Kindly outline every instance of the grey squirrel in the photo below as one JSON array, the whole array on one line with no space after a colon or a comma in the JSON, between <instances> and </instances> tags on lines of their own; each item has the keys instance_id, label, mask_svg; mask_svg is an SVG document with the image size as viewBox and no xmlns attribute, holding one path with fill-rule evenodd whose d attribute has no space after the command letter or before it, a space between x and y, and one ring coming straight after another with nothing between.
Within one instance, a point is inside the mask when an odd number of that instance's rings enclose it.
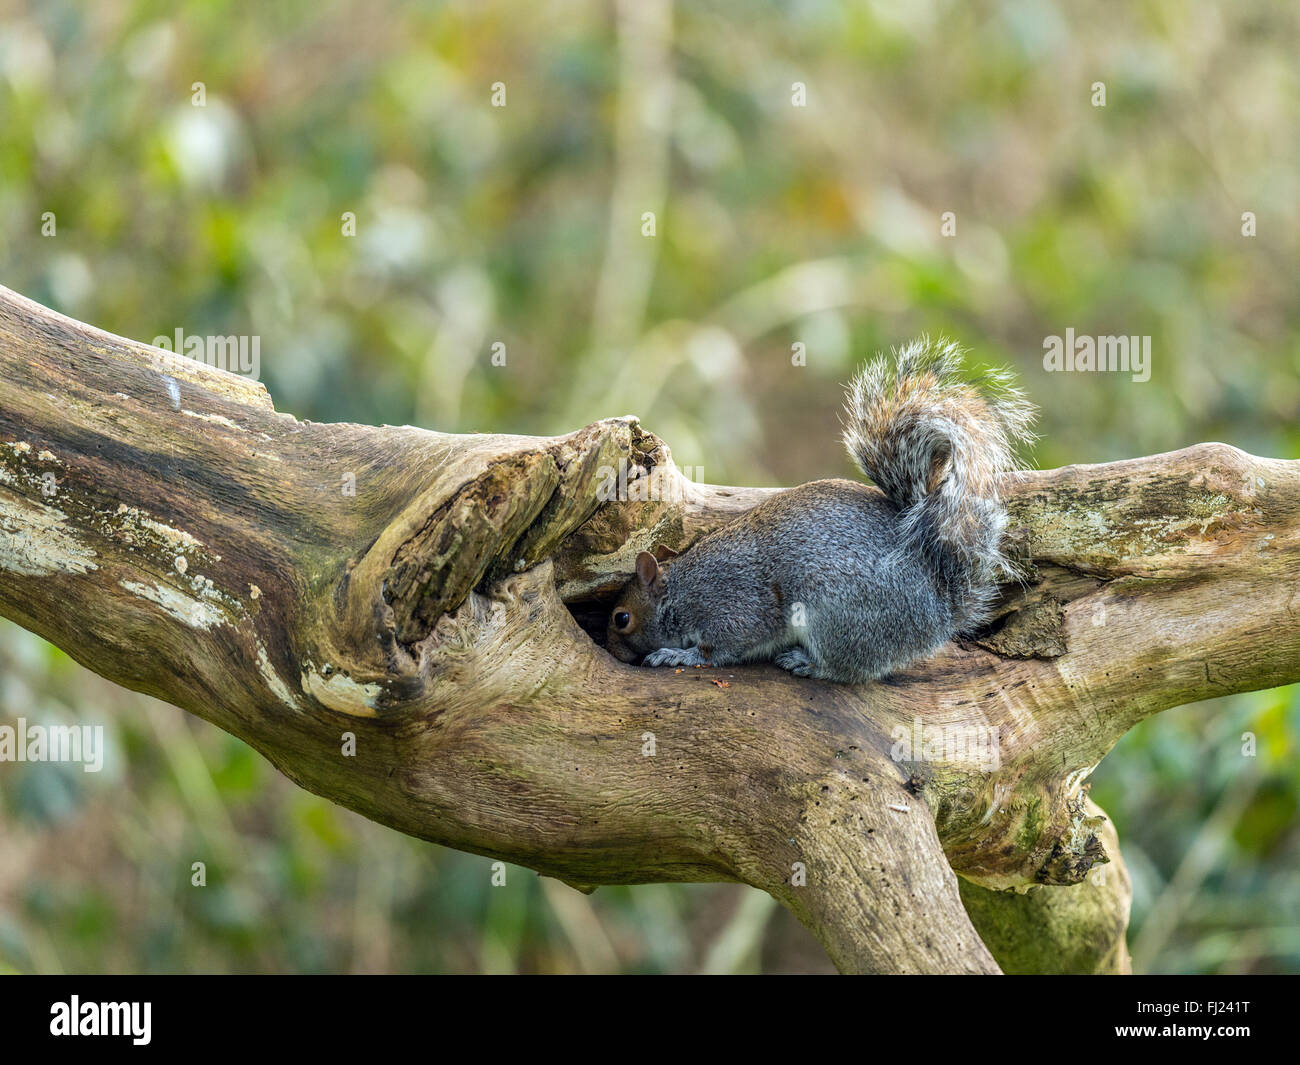
<instances>
[{"instance_id":1,"label":"grey squirrel","mask_svg":"<svg viewBox=\"0 0 1300 1065\"><path fill-rule=\"evenodd\" d=\"M847 389L845 444L855 463L884 493L843 479L814 481L773 496L662 565L654 553L640 552L633 576L610 613L607 647L619 660L651 666L725 665L770 660L797 675L852 684L875 680L930 655L957 633L971 631L985 620L999 581L1012 576L999 546L1007 516L997 492L997 478L1015 467L1014 445L1031 440L1034 410L1004 371L988 371L976 382L962 377L960 348L951 342L920 339L866 365Z\"/></svg>"}]
</instances>

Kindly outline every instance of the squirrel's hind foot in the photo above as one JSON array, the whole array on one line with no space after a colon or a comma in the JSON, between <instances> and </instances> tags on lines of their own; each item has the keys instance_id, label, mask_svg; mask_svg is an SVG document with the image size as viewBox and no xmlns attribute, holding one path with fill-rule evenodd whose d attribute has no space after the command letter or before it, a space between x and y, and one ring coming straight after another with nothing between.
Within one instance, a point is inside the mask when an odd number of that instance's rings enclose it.
<instances>
[{"instance_id":1,"label":"squirrel's hind foot","mask_svg":"<svg viewBox=\"0 0 1300 1065\"><path fill-rule=\"evenodd\" d=\"M796 646L776 656L774 660L775 664L797 676L804 677L813 676L814 665L805 648L801 646Z\"/></svg>"}]
</instances>

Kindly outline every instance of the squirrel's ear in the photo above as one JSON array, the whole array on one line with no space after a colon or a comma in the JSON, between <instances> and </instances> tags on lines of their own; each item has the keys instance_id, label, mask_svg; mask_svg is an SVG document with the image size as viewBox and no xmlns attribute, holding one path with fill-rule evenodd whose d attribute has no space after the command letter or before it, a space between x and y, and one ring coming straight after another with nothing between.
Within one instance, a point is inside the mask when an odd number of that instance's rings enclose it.
<instances>
[{"instance_id":1,"label":"squirrel's ear","mask_svg":"<svg viewBox=\"0 0 1300 1065\"><path fill-rule=\"evenodd\" d=\"M653 554L647 551L643 551L638 554L636 561L636 574L643 585L650 586L660 577L658 561Z\"/></svg>"},{"instance_id":2,"label":"squirrel's ear","mask_svg":"<svg viewBox=\"0 0 1300 1065\"><path fill-rule=\"evenodd\" d=\"M678 556L679 552L663 545L656 545L653 554L657 561L661 563L672 559Z\"/></svg>"}]
</instances>

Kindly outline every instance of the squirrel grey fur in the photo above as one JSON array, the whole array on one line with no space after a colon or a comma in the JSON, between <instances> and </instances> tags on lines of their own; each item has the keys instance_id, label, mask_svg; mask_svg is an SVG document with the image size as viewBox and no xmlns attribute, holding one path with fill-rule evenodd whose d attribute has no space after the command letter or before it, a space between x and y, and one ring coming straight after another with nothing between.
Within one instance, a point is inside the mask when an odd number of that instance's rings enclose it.
<instances>
[{"instance_id":1,"label":"squirrel grey fur","mask_svg":"<svg viewBox=\"0 0 1300 1065\"><path fill-rule=\"evenodd\" d=\"M961 351L954 343L921 339L865 365L847 390L845 444L852 458L881 491L844 479L814 481L773 496L664 564L650 551L638 554L635 573L610 614L607 647L619 660L653 666L725 665L770 660L799 676L849 683L863 683L892 673L933 653L956 634L974 630L985 620L999 582L1012 576L999 546L1007 518L997 490L998 477L1014 469L1014 444L1030 440L1034 411L1004 371L989 371L973 382L961 376Z\"/></svg>"}]
</instances>

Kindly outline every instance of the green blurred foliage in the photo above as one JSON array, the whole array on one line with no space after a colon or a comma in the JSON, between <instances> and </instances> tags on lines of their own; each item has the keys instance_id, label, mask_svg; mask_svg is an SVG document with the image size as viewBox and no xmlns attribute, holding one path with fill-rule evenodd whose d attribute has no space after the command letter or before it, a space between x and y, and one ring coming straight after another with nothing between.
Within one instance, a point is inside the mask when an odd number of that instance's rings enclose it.
<instances>
[{"instance_id":1,"label":"green blurred foliage","mask_svg":"<svg viewBox=\"0 0 1300 1065\"><path fill-rule=\"evenodd\" d=\"M828 1L682 4L663 21L654 2L407 3L343 0L246 5L220 0L0 3L0 282L68 314L140 341L174 333L260 336L263 378L280 408L305 418L551 435L611 414L638 413L703 480L787 484L849 472L833 433L841 383L859 359L920 332L950 333L982 360L1014 366L1043 412L1037 464L1101 461L1217 439L1279 458L1300 454L1300 162L1292 147L1300 109L1300 7L1265 2ZM815 943L752 893L729 886L605 888L588 899L518 868L492 889L490 862L407 840L293 788L239 741L91 676L35 637L0 626L0 718L106 724L112 747L105 772L0 764L0 971L485 971L825 969ZM1094 794L1116 819L1137 887L1132 940L1140 967L1179 972L1300 970L1298 692L1288 689L1182 708L1139 726L1097 770ZM1065 332L1152 336L1152 380L1043 372L1042 339ZM193 861L207 863L208 887L190 887ZM492 83L506 83L507 107L490 106ZM956 213L956 236L940 236L942 212ZM642 212L656 212L656 236L641 236ZM792 83L806 84L807 107L791 106ZM1257 756L1242 756L1242 733L1258 736ZM341 236L343 213L356 214L356 237ZM1258 235L1242 236L1244 211L1256 214ZM1106 83L1106 107L1092 106L1093 83ZM794 343L806 346L807 367L791 366Z\"/></svg>"}]
</instances>

